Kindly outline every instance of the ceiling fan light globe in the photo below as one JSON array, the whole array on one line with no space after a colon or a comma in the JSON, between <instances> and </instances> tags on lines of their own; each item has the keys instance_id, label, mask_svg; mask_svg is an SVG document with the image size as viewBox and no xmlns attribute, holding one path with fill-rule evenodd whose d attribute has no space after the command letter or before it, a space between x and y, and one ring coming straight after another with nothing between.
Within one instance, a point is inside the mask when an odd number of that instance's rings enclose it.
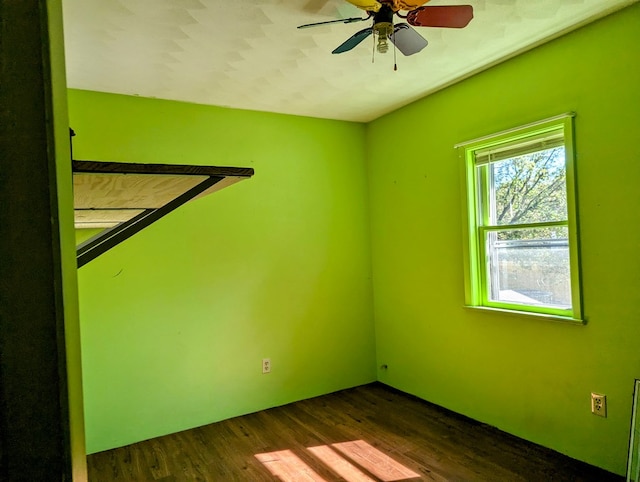
<instances>
[{"instance_id":1,"label":"ceiling fan light globe","mask_svg":"<svg viewBox=\"0 0 640 482\"><path fill-rule=\"evenodd\" d=\"M385 53L389 50L388 39L389 41L389 36L393 34L393 24L388 22L380 22L375 24L373 28L377 39L376 49L378 53Z\"/></svg>"},{"instance_id":2,"label":"ceiling fan light globe","mask_svg":"<svg viewBox=\"0 0 640 482\"><path fill-rule=\"evenodd\" d=\"M386 38L381 36L378 40L377 46L376 48L378 53L382 54L386 53L389 49L389 46Z\"/></svg>"}]
</instances>

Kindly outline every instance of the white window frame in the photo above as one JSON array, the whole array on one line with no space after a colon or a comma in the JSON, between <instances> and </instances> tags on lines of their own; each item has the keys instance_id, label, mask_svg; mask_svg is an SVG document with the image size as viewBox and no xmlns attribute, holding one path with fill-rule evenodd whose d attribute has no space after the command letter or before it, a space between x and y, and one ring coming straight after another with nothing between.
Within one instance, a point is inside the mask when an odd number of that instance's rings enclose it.
<instances>
[{"instance_id":1,"label":"white window frame","mask_svg":"<svg viewBox=\"0 0 640 482\"><path fill-rule=\"evenodd\" d=\"M568 113L469 141L456 145L464 168L464 247L465 289L465 302L468 307L509 313L543 317L555 320L584 323L583 315L580 270L574 140L573 118L576 114ZM479 207L481 196L476 166L490 153L525 146L525 154L528 144L534 146L529 152L539 150L549 135L561 131L565 153L565 164L567 207L567 220L559 223L540 223L541 227L552 225L565 225L568 231L570 280L571 288L571 307L566 309L530 304L491 301L489 294L489 286L485 239L484 233L495 228L486 226L486 220L481 219L485 211ZM537 223L521 225L527 228L537 227ZM518 228L517 224L503 228Z\"/></svg>"}]
</instances>

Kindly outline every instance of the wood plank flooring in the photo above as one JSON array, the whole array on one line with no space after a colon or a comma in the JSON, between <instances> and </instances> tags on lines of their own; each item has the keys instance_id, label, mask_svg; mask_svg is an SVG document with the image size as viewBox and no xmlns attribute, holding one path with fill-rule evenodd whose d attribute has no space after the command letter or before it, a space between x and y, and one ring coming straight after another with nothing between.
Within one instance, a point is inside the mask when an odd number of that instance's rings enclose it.
<instances>
[{"instance_id":1,"label":"wood plank flooring","mask_svg":"<svg viewBox=\"0 0 640 482\"><path fill-rule=\"evenodd\" d=\"M378 383L374 383L240 417L88 456L89 482L134 481L190 482L195 481L233 481L250 482L273 481L361 482L384 481L503 481L507 482L528 481L623 481L622 477L595 468L448 411Z\"/></svg>"}]
</instances>

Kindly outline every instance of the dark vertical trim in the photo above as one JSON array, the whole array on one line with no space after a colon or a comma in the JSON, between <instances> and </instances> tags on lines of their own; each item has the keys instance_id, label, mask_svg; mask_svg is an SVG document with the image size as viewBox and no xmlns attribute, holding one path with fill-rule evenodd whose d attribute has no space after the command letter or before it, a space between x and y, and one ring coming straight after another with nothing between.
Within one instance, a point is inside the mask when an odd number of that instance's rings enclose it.
<instances>
[{"instance_id":1,"label":"dark vertical trim","mask_svg":"<svg viewBox=\"0 0 640 482\"><path fill-rule=\"evenodd\" d=\"M47 5L45 0L0 1L0 151L2 167L0 174L0 474L2 481L19 481L72 480L71 466L62 297L62 272L59 235L55 161Z\"/></svg>"}]
</instances>

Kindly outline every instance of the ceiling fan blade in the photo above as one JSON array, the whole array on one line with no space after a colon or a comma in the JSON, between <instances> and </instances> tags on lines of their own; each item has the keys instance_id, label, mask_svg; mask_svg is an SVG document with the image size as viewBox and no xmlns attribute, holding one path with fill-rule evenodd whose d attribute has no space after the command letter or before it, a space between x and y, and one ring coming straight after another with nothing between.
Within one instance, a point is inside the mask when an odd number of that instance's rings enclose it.
<instances>
[{"instance_id":1,"label":"ceiling fan blade","mask_svg":"<svg viewBox=\"0 0 640 482\"><path fill-rule=\"evenodd\" d=\"M357 7L367 11L371 11L375 12L379 11L381 7L381 3L376 0L348 0L346 1Z\"/></svg>"},{"instance_id":2,"label":"ceiling fan blade","mask_svg":"<svg viewBox=\"0 0 640 482\"><path fill-rule=\"evenodd\" d=\"M394 0L394 4L398 10L406 11L410 11L416 9L431 0Z\"/></svg>"},{"instance_id":3,"label":"ceiling fan blade","mask_svg":"<svg viewBox=\"0 0 640 482\"><path fill-rule=\"evenodd\" d=\"M412 55L419 52L427 46L428 42L414 29L405 23L401 23L394 26L394 33L389 38L400 51L402 53L406 56Z\"/></svg>"},{"instance_id":4,"label":"ceiling fan blade","mask_svg":"<svg viewBox=\"0 0 640 482\"><path fill-rule=\"evenodd\" d=\"M369 17L362 18L358 17L351 17L353 18L340 19L320 22L308 24L301 25L296 28L300 29L314 27L322 25L338 23L346 23L344 24L350 23L368 20Z\"/></svg>"},{"instance_id":5,"label":"ceiling fan blade","mask_svg":"<svg viewBox=\"0 0 640 482\"><path fill-rule=\"evenodd\" d=\"M357 32L345 42L332 51L333 54L337 54L345 52L350 50L354 48L366 38L372 34L373 28L369 26L369 28L364 29Z\"/></svg>"},{"instance_id":6,"label":"ceiling fan blade","mask_svg":"<svg viewBox=\"0 0 640 482\"><path fill-rule=\"evenodd\" d=\"M453 5L449 6L423 6L409 12L406 18L408 23L413 26L436 27L463 28L470 22L473 17L473 7L470 5Z\"/></svg>"}]
</instances>

